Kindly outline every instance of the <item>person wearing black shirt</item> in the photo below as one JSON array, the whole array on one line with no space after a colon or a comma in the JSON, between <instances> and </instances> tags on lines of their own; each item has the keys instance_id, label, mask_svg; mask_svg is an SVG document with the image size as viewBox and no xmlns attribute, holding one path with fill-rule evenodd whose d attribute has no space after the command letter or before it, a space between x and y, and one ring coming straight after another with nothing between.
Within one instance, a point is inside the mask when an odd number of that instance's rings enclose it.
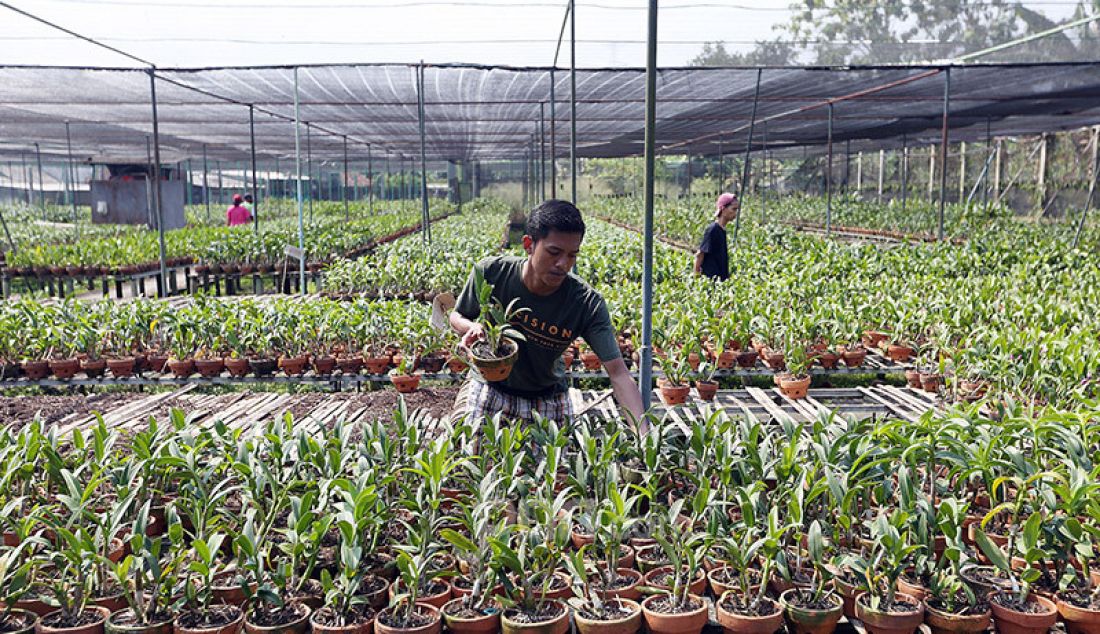
<instances>
[{"instance_id":1,"label":"person wearing black shirt","mask_svg":"<svg viewBox=\"0 0 1100 634\"><path fill-rule=\"evenodd\" d=\"M735 195L731 193L723 193L718 197L716 205L715 220L707 226L695 255L694 268L694 273L725 280L729 279L729 272L727 238L725 227L732 220L736 218L740 208L740 203Z\"/></svg>"}]
</instances>

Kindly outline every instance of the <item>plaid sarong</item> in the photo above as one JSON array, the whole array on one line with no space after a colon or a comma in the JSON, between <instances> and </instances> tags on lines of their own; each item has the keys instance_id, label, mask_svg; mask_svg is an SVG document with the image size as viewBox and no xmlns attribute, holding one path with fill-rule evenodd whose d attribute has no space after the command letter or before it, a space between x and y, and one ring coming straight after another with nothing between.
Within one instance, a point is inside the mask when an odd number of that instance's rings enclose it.
<instances>
[{"instance_id":1,"label":"plaid sarong","mask_svg":"<svg viewBox=\"0 0 1100 634\"><path fill-rule=\"evenodd\" d=\"M567 391L545 398L527 398L506 394L490 385L469 378L459 390L455 411L452 420L464 415L468 421L476 425L486 417L500 412L503 418L533 423L535 412L543 417L559 422L565 422L573 413L572 404Z\"/></svg>"}]
</instances>

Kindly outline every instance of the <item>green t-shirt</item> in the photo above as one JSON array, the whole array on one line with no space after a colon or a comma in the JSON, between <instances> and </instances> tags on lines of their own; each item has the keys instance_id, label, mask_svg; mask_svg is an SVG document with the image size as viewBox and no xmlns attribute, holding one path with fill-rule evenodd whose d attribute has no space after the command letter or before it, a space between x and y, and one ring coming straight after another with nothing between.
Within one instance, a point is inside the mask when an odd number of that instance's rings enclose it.
<instances>
[{"instance_id":1,"label":"green t-shirt","mask_svg":"<svg viewBox=\"0 0 1100 634\"><path fill-rule=\"evenodd\" d=\"M520 298L516 306L530 309L513 319L512 323L526 337L526 341L519 341L519 356L510 374L503 382L494 382L493 386L508 394L530 398L542 398L568 390L562 354L575 338L582 337L604 363L622 357L606 304L601 296L584 281L571 273L554 293L541 297L530 292L522 281L522 269L526 259L513 256L497 256L480 261L475 266L493 286L493 297L506 307L513 298ZM475 319L481 314L475 287L475 272L471 274L457 301L455 310L468 319ZM471 377L483 381L475 369L471 369Z\"/></svg>"}]
</instances>

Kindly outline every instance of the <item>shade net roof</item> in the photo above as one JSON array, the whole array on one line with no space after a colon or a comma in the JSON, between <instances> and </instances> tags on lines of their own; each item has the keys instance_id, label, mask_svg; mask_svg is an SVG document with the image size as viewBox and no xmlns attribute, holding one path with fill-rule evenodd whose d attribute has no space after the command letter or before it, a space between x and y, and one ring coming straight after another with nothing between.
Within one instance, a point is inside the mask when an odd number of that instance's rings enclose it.
<instances>
[{"instance_id":1,"label":"shade net roof","mask_svg":"<svg viewBox=\"0 0 1100 634\"><path fill-rule=\"evenodd\" d=\"M946 75L950 75L949 108L950 141L964 141L1077 128L1100 123L1100 63L1061 63L924 67L768 68L671 68L658 70L656 143L659 154L711 154L743 152L750 141L753 148L780 151L826 144L832 106L832 141L864 149L937 142L940 138ZM77 161L145 163L152 128L151 83L148 70L0 66L0 158L18 157L39 144L44 156L67 156L69 141ZM550 155L553 136L558 157L569 156L570 76L568 69L490 67L467 65L427 65L424 69L425 150L429 160L520 159L529 153ZM205 145L208 160L245 161L250 157L249 105L253 106L256 153L261 160L294 158L295 71L289 67L248 68L157 69L156 90L162 160L202 159ZM416 65L313 65L297 69L301 152L317 161L342 162L346 135L349 160L376 159L419 159L420 145ZM585 69L576 72L577 152L580 157L639 156L643 151L645 76L643 69ZM552 75L555 104L551 107Z\"/></svg>"}]
</instances>

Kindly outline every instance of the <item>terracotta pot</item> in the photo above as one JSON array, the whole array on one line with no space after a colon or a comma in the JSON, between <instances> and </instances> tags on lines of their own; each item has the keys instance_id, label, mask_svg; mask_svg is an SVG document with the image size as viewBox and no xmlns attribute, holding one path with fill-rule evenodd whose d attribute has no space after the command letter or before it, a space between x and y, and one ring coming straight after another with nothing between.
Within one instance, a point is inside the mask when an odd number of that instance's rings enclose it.
<instances>
[{"instance_id":1,"label":"terracotta pot","mask_svg":"<svg viewBox=\"0 0 1100 634\"><path fill-rule=\"evenodd\" d=\"M246 593L240 583L235 583L236 573L232 571L229 571L216 574L211 589L215 601L228 605L242 607L247 599ZM254 581L249 583L249 588L254 592L258 586Z\"/></svg>"},{"instance_id":2,"label":"terracotta pot","mask_svg":"<svg viewBox=\"0 0 1100 634\"><path fill-rule=\"evenodd\" d=\"M771 370L779 370L785 367L785 357L784 353L776 351L767 351L764 356L765 363Z\"/></svg>"},{"instance_id":3,"label":"terracotta pot","mask_svg":"<svg viewBox=\"0 0 1100 634\"><path fill-rule=\"evenodd\" d=\"M13 608L8 615L9 620L13 626L17 619L22 621L22 625L10 630L5 634L30 634L35 631L38 621L39 615L33 612L25 610Z\"/></svg>"},{"instance_id":4,"label":"terracotta pot","mask_svg":"<svg viewBox=\"0 0 1100 634\"><path fill-rule=\"evenodd\" d=\"M112 613L105 623L105 630L106 634L172 634L173 630L173 623L171 619L158 623L154 623L147 625L119 625L114 622L122 615L128 615L132 614L129 608Z\"/></svg>"},{"instance_id":5,"label":"terracotta pot","mask_svg":"<svg viewBox=\"0 0 1100 634\"><path fill-rule=\"evenodd\" d=\"M264 626L253 624L246 618L244 624L244 631L249 634L307 634L310 630L310 615L312 611L308 606L301 603L295 604L287 604L294 607L299 616L294 620L288 623L271 626Z\"/></svg>"},{"instance_id":6,"label":"terracotta pot","mask_svg":"<svg viewBox=\"0 0 1100 634\"><path fill-rule=\"evenodd\" d=\"M817 609L803 607L797 604L797 597L801 590L797 589L792 589L783 593L780 597L780 601L789 631L793 634L830 634L835 631L837 624L843 613L843 601L841 597L835 594L831 593L825 595L828 600L834 603L834 607L829 609Z\"/></svg>"},{"instance_id":7,"label":"terracotta pot","mask_svg":"<svg viewBox=\"0 0 1100 634\"><path fill-rule=\"evenodd\" d=\"M736 364L737 352L732 349L724 349L723 352L715 357L714 362L716 368L726 370L731 369Z\"/></svg>"},{"instance_id":8,"label":"terracotta pot","mask_svg":"<svg viewBox=\"0 0 1100 634\"><path fill-rule=\"evenodd\" d=\"M397 374L391 374L390 379L396 389L400 393L412 393L418 388L421 378L420 374L403 375Z\"/></svg>"},{"instance_id":9,"label":"terracotta pot","mask_svg":"<svg viewBox=\"0 0 1100 634\"><path fill-rule=\"evenodd\" d=\"M1064 623L1069 634L1100 634L1100 610L1091 609L1079 607L1071 603L1058 599L1056 605L1059 616Z\"/></svg>"},{"instance_id":10,"label":"terracotta pot","mask_svg":"<svg viewBox=\"0 0 1100 634\"><path fill-rule=\"evenodd\" d=\"M15 609L24 610L35 614L40 617L55 611L57 608L48 604L37 598L21 599L15 602Z\"/></svg>"},{"instance_id":11,"label":"terracotta pot","mask_svg":"<svg viewBox=\"0 0 1100 634\"><path fill-rule=\"evenodd\" d=\"M904 373L908 386L913 389L922 389L922 386L920 376L920 372L916 370L906 370Z\"/></svg>"},{"instance_id":12,"label":"terracotta pot","mask_svg":"<svg viewBox=\"0 0 1100 634\"><path fill-rule=\"evenodd\" d=\"M594 536L590 533L581 533L577 531L577 527L574 527L571 531L571 541L574 547L579 550L584 546L594 542Z\"/></svg>"},{"instance_id":13,"label":"terracotta pot","mask_svg":"<svg viewBox=\"0 0 1100 634\"><path fill-rule=\"evenodd\" d=\"M195 369L202 377L211 378L220 376L225 367L225 363L223 359L217 358L212 359L197 359L194 361Z\"/></svg>"},{"instance_id":14,"label":"terracotta pot","mask_svg":"<svg viewBox=\"0 0 1100 634\"><path fill-rule=\"evenodd\" d=\"M135 357L121 357L123 358L109 359L106 361L107 367L113 377L120 378L130 377L134 374L135 364Z\"/></svg>"},{"instance_id":15,"label":"terracotta pot","mask_svg":"<svg viewBox=\"0 0 1100 634\"><path fill-rule=\"evenodd\" d=\"M466 361L456 356L452 356L447 360L446 367L451 373L456 374L463 372L468 367Z\"/></svg>"},{"instance_id":16,"label":"terracotta pot","mask_svg":"<svg viewBox=\"0 0 1100 634\"><path fill-rule=\"evenodd\" d=\"M174 359L170 359L167 364L170 371L176 378L186 378L193 374L195 370L194 360L190 359L180 360Z\"/></svg>"},{"instance_id":17,"label":"terracotta pot","mask_svg":"<svg viewBox=\"0 0 1100 634\"><path fill-rule=\"evenodd\" d=\"M95 621L91 623L77 627L57 627L45 625L43 621L47 620L54 614L60 614L59 609L41 617L37 623L35 629L36 634L104 634L104 625L106 620L110 613L106 608L100 607L89 607L84 610L85 613L94 613L98 616Z\"/></svg>"},{"instance_id":18,"label":"terracotta pot","mask_svg":"<svg viewBox=\"0 0 1100 634\"><path fill-rule=\"evenodd\" d=\"M244 358L226 357L223 360L224 365L231 376L236 377L244 377L250 370L249 360Z\"/></svg>"},{"instance_id":19,"label":"terracotta pot","mask_svg":"<svg viewBox=\"0 0 1100 634\"><path fill-rule=\"evenodd\" d=\"M563 599L567 599L573 596L572 585L572 577L568 574L560 571L553 574L562 582L558 584L560 587L556 589L549 589L541 598L551 600ZM535 594L538 594L538 589Z\"/></svg>"},{"instance_id":20,"label":"terracotta pot","mask_svg":"<svg viewBox=\"0 0 1100 634\"><path fill-rule=\"evenodd\" d=\"M583 366L586 371L599 371L601 367L601 363L597 353L590 351L585 351L580 354L580 359Z\"/></svg>"},{"instance_id":21,"label":"terracotta pot","mask_svg":"<svg viewBox=\"0 0 1100 634\"><path fill-rule=\"evenodd\" d=\"M707 574L707 581L712 594L716 597L720 597L728 591L735 590L736 581L726 581L727 571L731 570L730 566L722 564L714 566Z\"/></svg>"},{"instance_id":22,"label":"terracotta pot","mask_svg":"<svg viewBox=\"0 0 1100 634\"><path fill-rule=\"evenodd\" d=\"M292 356L294 357L281 356L278 361L278 367L288 376L301 376L305 371L309 358L305 355Z\"/></svg>"},{"instance_id":23,"label":"terracotta pot","mask_svg":"<svg viewBox=\"0 0 1100 634\"><path fill-rule=\"evenodd\" d=\"M758 352L752 348L748 348L736 354L736 362L739 367L744 368L751 368L755 366L758 356Z\"/></svg>"},{"instance_id":24,"label":"terracotta pot","mask_svg":"<svg viewBox=\"0 0 1100 634\"><path fill-rule=\"evenodd\" d=\"M979 615L957 615L938 610L928 604L925 599L925 621L933 634L977 634L988 630L992 614L990 609Z\"/></svg>"},{"instance_id":25,"label":"terracotta pot","mask_svg":"<svg viewBox=\"0 0 1100 634\"><path fill-rule=\"evenodd\" d=\"M669 406L681 405L685 403L690 392L690 386L685 385L679 386L666 385L659 386L659 393L663 402Z\"/></svg>"},{"instance_id":26,"label":"terracotta pot","mask_svg":"<svg viewBox=\"0 0 1100 634\"><path fill-rule=\"evenodd\" d=\"M160 373L164 372L168 360L169 360L168 356L154 353L146 356L146 366L147 370L156 373Z\"/></svg>"},{"instance_id":27,"label":"terracotta pot","mask_svg":"<svg viewBox=\"0 0 1100 634\"><path fill-rule=\"evenodd\" d=\"M235 606L219 606L219 609L228 609L237 616L230 622L224 625L201 628L186 627L181 624L181 620L186 614L182 614L177 617L173 624L174 628L174 634L235 634L242 629L244 621L244 612Z\"/></svg>"},{"instance_id":28,"label":"terracotta pot","mask_svg":"<svg viewBox=\"0 0 1100 634\"><path fill-rule=\"evenodd\" d=\"M634 601L640 601L642 598L642 593L639 588L643 581L643 576L641 572L630 568L622 567L615 570L620 577L629 577L633 580L631 584L627 586L609 590L596 590L599 597L605 600L618 598Z\"/></svg>"},{"instance_id":29,"label":"terracotta pot","mask_svg":"<svg viewBox=\"0 0 1100 634\"><path fill-rule=\"evenodd\" d=\"M1035 613L1021 613L1003 606L991 599L990 604L995 630L1001 634L1044 634L1057 622L1058 614L1058 609L1053 601L1033 594L1027 601L1040 604L1043 608L1041 612Z\"/></svg>"},{"instance_id":30,"label":"terracotta pot","mask_svg":"<svg viewBox=\"0 0 1100 634\"><path fill-rule=\"evenodd\" d=\"M94 606L105 608L110 614L127 608L127 602L125 597L121 592L114 595L92 599L91 602Z\"/></svg>"},{"instance_id":31,"label":"terracotta pot","mask_svg":"<svg viewBox=\"0 0 1100 634\"><path fill-rule=\"evenodd\" d=\"M376 634L440 634L442 627L442 621L438 607L418 602L416 609L418 613L428 616L431 620L428 624L411 628L400 628L385 624L381 619L384 615L392 613L393 607L387 608L379 613L375 620L374 627Z\"/></svg>"},{"instance_id":32,"label":"terracotta pot","mask_svg":"<svg viewBox=\"0 0 1100 634\"><path fill-rule=\"evenodd\" d=\"M448 607L460 606L464 598L454 598L447 602L441 610L442 617L449 631L455 634L496 634L500 629L500 620L501 610L498 606L494 605L489 608L489 613L484 613L477 617L471 618L465 618L452 615L448 613Z\"/></svg>"},{"instance_id":33,"label":"terracotta pot","mask_svg":"<svg viewBox=\"0 0 1100 634\"><path fill-rule=\"evenodd\" d=\"M696 381L695 383L696 389L700 399L707 402L713 401L716 395L719 386L717 382L707 381Z\"/></svg>"},{"instance_id":34,"label":"terracotta pot","mask_svg":"<svg viewBox=\"0 0 1100 634\"><path fill-rule=\"evenodd\" d=\"M700 634L708 621L708 611L706 602L700 596L692 595L690 597L698 607L687 612L668 614L653 610L651 607L655 601L663 599L668 595L654 595L649 597L642 602L643 616L647 627L650 634Z\"/></svg>"},{"instance_id":35,"label":"terracotta pot","mask_svg":"<svg viewBox=\"0 0 1100 634\"><path fill-rule=\"evenodd\" d=\"M371 374L383 374L389 366L391 359L387 356L377 356L375 357L364 357L363 361L368 373Z\"/></svg>"},{"instance_id":36,"label":"terracotta pot","mask_svg":"<svg viewBox=\"0 0 1100 634\"><path fill-rule=\"evenodd\" d=\"M309 621L313 634L372 634L374 629L374 610L369 610L370 618L360 623L355 623L343 626L337 626L327 625L317 620L326 614L332 608L321 608L312 612Z\"/></svg>"},{"instance_id":37,"label":"terracotta pot","mask_svg":"<svg viewBox=\"0 0 1100 634\"><path fill-rule=\"evenodd\" d=\"M471 362L486 381L491 382L503 381L509 376L513 366L518 356L518 344L514 341L510 339L504 339L504 345L510 349L510 353L503 358L495 359L482 359L471 353Z\"/></svg>"},{"instance_id":38,"label":"terracotta pot","mask_svg":"<svg viewBox=\"0 0 1100 634\"><path fill-rule=\"evenodd\" d=\"M255 375L259 377L264 376L268 376L274 373L277 368L277 364L276 360L269 358L249 358L248 361L250 368Z\"/></svg>"},{"instance_id":39,"label":"terracotta pot","mask_svg":"<svg viewBox=\"0 0 1100 634\"><path fill-rule=\"evenodd\" d=\"M86 359L81 361L80 366L82 370L88 378L97 378L103 376L107 367L107 363L106 359L99 358L101 359L92 360Z\"/></svg>"},{"instance_id":40,"label":"terracotta pot","mask_svg":"<svg viewBox=\"0 0 1100 634\"><path fill-rule=\"evenodd\" d=\"M830 351L825 351L817 355L817 360L824 369L835 369L839 361L840 356L834 352Z\"/></svg>"},{"instance_id":41,"label":"terracotta pot","mask_svg":"<svg viewBox=\"0 0 1100 634\"><path fill-rule=\"evenodd\" d=\"M657 582L657 577L672 572L672 566L661 566L646 573L645 578L645 585L667 591L671 591L671 587ZM689 591L692 594L701 596L706 590L707 586L707 579L700 569L696 579L691 580Z\"/></svg>"},{"instance_id":42,"label":"terracotta pot","mask_svg":"<svg viewBox=\"0 0 1100 634\"><path fill-rule=\"evenodd\" d=\"M887 346L886 352L887 357L893 361L899 363L905 363L911 360L915 354L915 350L911 347L903 345L892 344Z\"/></svg>"},{"instance_id":43,"label":"terracotta pot","mask_svg":"<svg viewBox=\"0 0 1100 634\"><path fill-rule=\"evenodd\" d=\"M863 342L866 347L871 348L879 347L880 344L888 338L888 334L880 331L866 330L863 335Z\"/></svg>"},{"instance_id":44,"label":"terracotta pot","mask_svg":"<svg viewBox=\"0 0 1100 634\"><path fill-rule=\"evenodd\" d=\"M574 620L579 634L636 634L642 627L642 608L636 601L627 599L616 599L609 603L621 609L629 611L629 615L618 619L610 620L599 620L589 619L579 611L574 612Z\"/></svg>"},{"instance_id":45,"label":"terracotta pot","mask_svg":"<svg viewBox=\"0 0 1100 634\"><path fill-rule=\"evenodd\" d=\"M48 377L50 373L50 369L49 362L44 360L30 360L21 362L21 367L27 379L33 381L42 380Z\"/></svg>"},{"instance_id":46,"label":"terracotta pot","mask_svg":"<svg viewBox=\"0 0 1100 634\"><path fill-rule=\"evenodd\" d=\"M559 607L560 613L556 616L542 622L536 623L519 622L514 619L512 610L505 610L501 618L501 626L503 634L564 634L570 630L570 609L564 602L560 601L551 602Z\"/></svg>"},{"instance_id":47,"label":"terracotta pot","mask_svg":"<svg viewBox=\"0 0 1100 634\"><path fill-rule=\"evenodd\" d=\"M337 358L336 364L340 371L344 375L353 375L359 373L363 366L363 358L358 355L354 356L342 356Z\"/></svg>"},{"instance_id":48,"label":"terracotta pot","mask_svg":"<svg viewBox=\"0 0 1100 634\"><path fill-rule=\"evenodd\" d=\"M943 386L943 379L942 375L931 373L922 373L920 374L923 391L935 393Z\"/></svg>"},{"instance_id":49,"label":"terracotta pot","mask_svg":"<svg viewBox=\"0 0 1100 634\"><path fill-rule=\"evenodd\" d=\"M809 376L804 376L800 378L782 378L780 381L780 389L784 395L793 400L803 399L807 397L809 387L811 380Z\"/></svg>"},{"instance_id":50,"label":"terracotta pot","mask_svg":"<svg viewBox=\"0 0 1100 634\"><path fill-rule=\"evenodd\" d=\"M773 600L765 597L762 601L772 605L774 612L766 616L758 616L744 615L730 611L724 607L723 602L728 596L732 596L732 590L719 598L716 602L716 615L719 623L726 634L773 634L783 625L784 615L783 610L778 607Z\"/></svg>"},{"instance_id":51,"label":"terracotta pot","mask_svg":"<svg viewBox=\"0 0 1100 634\"><path fill-rule=\"evenodd\" d=\"M441 372L446 361L442 356L435 355L421 357L417 360L416 367L425 373L435 374Z\"/></svg>"},{"instance_id":52,"label":"terracotta pot","mask_svg":"<svg viewBox=\"0 0 1100 634\"><path fill-rule=\"evenodd\" d=\"M895 594L895 599L904 599L918 607L908 612L896 612L888 613L877 610L872 610L866 603L870 597L865 593L857 597L855 604L856 618L863 622L864 626L870 634L913 634L924 620L924 605L912 597L899 592Z\"/></svg>"},{"instance_id":53,"label":"terracotta pot","mask_svg":"<svg viewBox=\"0 0 1100 634\"><path fill-rule=\"evenodd\" d=\"M450 584L444 580L437 578L431 583L445 586L443 590L431 595L423 595L418 598L417 603L434 607L438 609L448 602L452 597ZM390 584L388 591L391 601L400 593L404 593L405 591L398 582Z\"/></svg>"},{"instance_id":54,"label":"terracotta pot","mask_svg":"<svg viewBox=\"0 0 1100 634\"><path fill-rule=\"evenodd\" d=\"M67 380L73 378L80 369L80 361L74 357L70 359L57 359L48 361L49 367L55 378L62 380Z\"/></svg>"},{"instance_id":55,"label":"terracotta pot","mask_svg":"<svg viewBox=\"0 0 1100 634\"><path fill-rule=\"evenodd\" d=\"M904 576L898 578L896 586L897 591L913 597L922 602L929 596L929 590L922 585L911 583L905 580Z\"/></svg>"},{"instance_id":56,"label":"terracotta pot","mask_svg":"<svg viewBox=\"0 0 1100 634\"><path fill-rule=\"evenodd\" d=\"M336 367L336 359L329 355L325 355L321 356L315 356L311 358L311 365L314 371L314 374L318 376L328 376L332 374Z\"/></svg>"},{"instance_id":57,"label":"terracotta pot","mask_svg":"<svg viewBox=\"0 0 1100 634\"><path fill-rule=\"evenodd\" d=\"M855 349L847 349L841 353L842 360L847 367L852 368L859 367L863 364L867 354L866 349L860 348Z\"/></svg>"}]
</instances>

